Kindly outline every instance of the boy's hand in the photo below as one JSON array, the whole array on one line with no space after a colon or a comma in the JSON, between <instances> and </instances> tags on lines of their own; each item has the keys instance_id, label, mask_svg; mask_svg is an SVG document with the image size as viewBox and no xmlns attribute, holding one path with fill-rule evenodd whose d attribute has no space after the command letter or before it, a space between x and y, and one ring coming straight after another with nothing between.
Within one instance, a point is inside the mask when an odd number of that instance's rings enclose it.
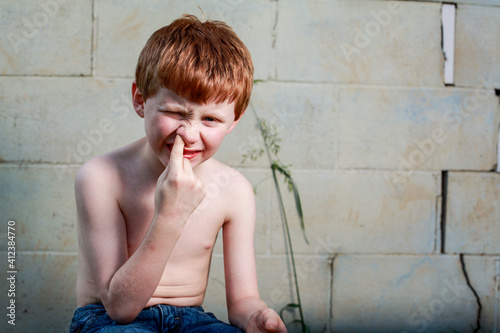
<instances>
[{"instance_id":1,"label":"boy's hand","mask_svg":"<svg viewBox=\"0 0 500 333\"><path fill-rule=\"evenodd\" d=\"M259 310L250 320L247 326L246 332L249 333L259 332L282 333L286 333L287 330L283 322L279 316L273 309L267 308L268 309Z\"/></svg>"},{"instance_id":2,"label":"boy's hand","mask_svg":"<svg viewBox=\"0 0 500 333\"><path fill-rule=\"evenodd\" d=\"M155 208L157 217L168 219L173 216L180 216L184 224L191 214L198 206L204 198L206 194L206 188L200 180L194 173L191 167L189 160L183 157L184 143L181 137L177 135L174 142L170 156L170 161L164 172L158 178L155 195Z\"/></svg>"}]
</instances>

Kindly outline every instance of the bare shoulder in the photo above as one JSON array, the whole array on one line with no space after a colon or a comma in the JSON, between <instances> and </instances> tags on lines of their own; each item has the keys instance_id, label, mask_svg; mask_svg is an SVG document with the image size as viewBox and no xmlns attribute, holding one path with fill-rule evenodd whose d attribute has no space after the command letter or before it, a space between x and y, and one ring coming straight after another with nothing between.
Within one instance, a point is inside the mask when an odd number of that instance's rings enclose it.
<instances>
[{"instance_id":1,"label":"bare shoulder","mask_svg":"<svg viewBox=\"0 0 500 333\"><path fill-rule=\"evenodd\" d=\"M210 166L204 173L205 184L208 191L215 191L216 186L218 188L218 192L221 192L225 195L230 196L235 199L243 195L253 195L253 188L252 186L245 176L235 169L219 161L212 159Z\"/></svg>"},{"instance_id":2,"label":"bare shoulder","mask_svg":"<svg viewBox=\"0 0 500 333\"><path fill-rule=\"evenodd\" d=\"M243 216L251 217L255 208L255 200L253 188L251 184L243 174L231 167L219 161L212 159L210 168L203 170L203 177L207 192L206 203L212 203L217 202L219 209L225 211L226 217L226 221L238 220ZM214 201L211 199L218 199Z\"/></svg>"},{"instance_id":3,"label":"bare shoulder","mask_svg":"<svg viewBox=\"0 0 500 333\"><path fill-rule=\"evenodd\" d=\"M75 182L75 189L77 196L77 200L80 193L91 192L104 191L108 194L112 191L116 193L120 192L123 181L126 177L127 170L133 168L130 164L134 161L133 155L140 143L139 141L134 143L94 158L84 163L80 168L76 175Z\"/></svg>"},{"instance_id":4,"label":"bare shoulder","mask_svg":"<svg viewBox=\"0 0 500 333\"><path fill-rule=\"evenodd\" d=\"M75 180L75 190L78 192L93 186L105 187L109 184L114 183L119 177L119 171L117 167L117 164L113 158L108 154L96 157L84 163L77 172Z\"/></svg>"}]
</instances>

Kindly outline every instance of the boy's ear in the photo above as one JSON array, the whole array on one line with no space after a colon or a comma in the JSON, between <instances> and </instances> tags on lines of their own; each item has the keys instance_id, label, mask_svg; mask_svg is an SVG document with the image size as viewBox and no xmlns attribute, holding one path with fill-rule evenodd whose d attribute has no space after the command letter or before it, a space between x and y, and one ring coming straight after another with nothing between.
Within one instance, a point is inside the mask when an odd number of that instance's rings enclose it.
<instances>
[{"instance_id":1,"label":"boy's ear","mask_svg":"<svg viewBox=\"0 0 500 333\"><path fill-rule=\"evenodd\" d=\"M235 127L238 123L241 118L238 118L240 119L234 121L231 125L226 134L226 135L230 133Z\"/></svg>"},{"instance_id":2,"label":"boy's ear","mask_svg":"<svg viewBox=\"0 0 500 333\"><path fill-rule=\"evenodd\" d=\"M132 84L132 98L133 106L137 114L142 118L144 118L144 99L142 94L137 86L135 79Z\"/></svg>"},{"instance_id":3,"label":"boy's ear","mask_svg":"<svg viewBox=\"0 0 500 333\"><path fill-rule=\"evenodd\" d=\"M235 127L238 123L241 118L245 112L247 110L242 111L240 115L237 121L236 119L230 127L226 134L226 135L230 133Z\"/></svg>"}]
</instances>

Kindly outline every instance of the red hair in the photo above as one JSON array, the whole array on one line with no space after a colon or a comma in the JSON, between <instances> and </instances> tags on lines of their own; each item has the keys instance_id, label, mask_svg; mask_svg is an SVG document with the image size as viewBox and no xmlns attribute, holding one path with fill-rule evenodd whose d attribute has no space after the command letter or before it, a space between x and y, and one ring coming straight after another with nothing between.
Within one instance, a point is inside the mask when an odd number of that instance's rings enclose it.
<instances>
[{"instance_id":1,"label":"red hair","mask_svg":"<svg viewBox=\"0 0 500 333\"><path fill-rule=\"evenodd\" d=\"M200 103L214 102L219 103L226 101L235 103L235 119L238 119L248 106L253 84L253 65L249 51L243 43L229 26L223 22L217 21L211 21L201 22L197 17L190 15L185 15L170 24L154 32L147 42L139 57L135 74L136 83L145 100L156 93L161 86L171 90L180 96L188 99L193 102Z\"/></svg>"}]
</instances>

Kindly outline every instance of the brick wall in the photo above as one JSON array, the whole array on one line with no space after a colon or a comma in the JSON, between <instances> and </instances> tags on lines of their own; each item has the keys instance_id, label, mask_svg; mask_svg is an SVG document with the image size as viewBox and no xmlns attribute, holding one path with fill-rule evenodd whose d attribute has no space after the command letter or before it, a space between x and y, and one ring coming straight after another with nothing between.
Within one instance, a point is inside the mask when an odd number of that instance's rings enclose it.
<instances>
[{"instance_id":1,"label":"brick wall","mask_svg":"<svg viewBox=\"0 0 500 333\"><path fill-rule=\"evenodd\" d=\"M138 54L151 33L184 13L199 15L199 4L208 18L225 20L250 48L260 82L255 85L252 102L260 116L274 123L283 139L281 157L291 168L302 197L309 246L304 241L294 213L293 196L286 194L305 317L314 332L471 332L480 324L481 332L498 332L500 324L500 177L495 171L500 113L495 89L500 89L500 2L496 0L458 0L456 16L454 86L444 86L440 1L341 1L267 0L251 1L123 1L7 0L0 3L0 171L1 261L7 265L7 221L16 221L16 328L10 326L4 313L0 330L66 332L75 306L74 289L77 251L73 178L81 162L143 136L143 126L130 105L130 86ZM295 300L276 197L265 159L241 165L241 154L260 141L253 115L248 111L216 156L241 170L257 188L258 213L256 247L261 297L276 310ZM222 318L226 318L221 243L216 245L205 306ZM6 269L2 267L0 283L2 308L8 307Z\"/></svg>"}]
</instances>

